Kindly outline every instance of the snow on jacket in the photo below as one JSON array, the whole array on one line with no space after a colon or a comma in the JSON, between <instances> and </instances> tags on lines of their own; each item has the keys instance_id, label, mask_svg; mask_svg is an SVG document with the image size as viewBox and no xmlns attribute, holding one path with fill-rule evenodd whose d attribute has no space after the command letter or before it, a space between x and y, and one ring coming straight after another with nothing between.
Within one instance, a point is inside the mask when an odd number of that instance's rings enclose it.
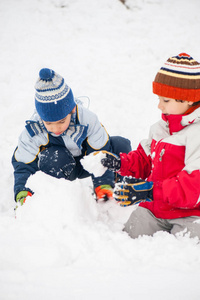
<instances>
[{"instance_id":1,"label":"snow on jacket","mask_svg":"<svg viewBox=\"0 0 200 300\"><path fill-rule=\"evenodd\" d=\"M153 202L140 202L140 206L144 207L150 210L157 218L170 219L192 216L200 216L200 107L188 115L162 115L162 119L153 125L150 130L149 138L141 142L136 150L126 154L121 154L121 168L119 172L122 175L132 176L138 178L146 179L154 182L153 193Z\"/></svg>"},{"instance_id":2,"label":"snow on jacket","mask_svg":"<svg viewBox=\"0 0 200 300\"><path fill-rule=\"evenodd\" d=\"M58 136L47 131L39 115L35 112L31 118L31 120L26 121L26 126L19 138L18 145L13 155L12 162L14 169L14 173L15 183L14 188L15 196L20 191L24 189L28 178L38 170L38 155L43 147L48 147L52 145L61 145L66 147L71 152L74 157L80 157L97 150L104 150L111 151L110 139L105 129L101 124L95 114L84 107L79 102L76 107L76 112L72 115L69 127L62 135ZM103 176L95 178L92 175L93 179L94 187L103 184L109 184L113 186L114 176L111 171L107 171Z\"/></svg>"}]
</instances>

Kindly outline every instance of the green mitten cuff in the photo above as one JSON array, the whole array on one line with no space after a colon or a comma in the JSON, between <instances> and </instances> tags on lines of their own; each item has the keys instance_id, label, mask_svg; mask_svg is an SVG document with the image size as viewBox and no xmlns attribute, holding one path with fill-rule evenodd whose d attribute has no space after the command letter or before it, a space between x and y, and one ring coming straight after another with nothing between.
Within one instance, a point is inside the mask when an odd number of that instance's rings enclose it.
<instances>
[{"instance_id":1,"label":"green mitten cuff","mask_svg":"<svg viewBox=\"0 0 200 300\"><path fill-rule=\"evenodd\" d=\"M109 185L101 185L100 188L103 189L109 190L113 190L113 188Z\"/></svg>"},{"instance_id":2,"label":"green mitten cuff","mask_svg":"<svg viewBox=\"0 0 200 300\"><path fill-rule=\"evenodd\" d=\"M17 194L16 198L16 202L20 202L20 203L22 206L25 201L27 196L32 196L32 194L28 191L21 191Z\"/></svg>"}]
</instances>

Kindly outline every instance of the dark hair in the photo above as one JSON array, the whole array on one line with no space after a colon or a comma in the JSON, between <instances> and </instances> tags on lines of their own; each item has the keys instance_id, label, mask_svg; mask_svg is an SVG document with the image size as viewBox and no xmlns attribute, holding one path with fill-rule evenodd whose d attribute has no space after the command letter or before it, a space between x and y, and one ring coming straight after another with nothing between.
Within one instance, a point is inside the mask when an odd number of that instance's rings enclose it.
<instances>
[{"instance_id":1,"label":"dark hair","mask_svg":"<svg viewBox=\"0 0 200 300\"><path fill-rule=\"evenodd\" d=\"M200 101L196 102L193 102L192 106L200 105Z\"/></svg>"}]
</instances>

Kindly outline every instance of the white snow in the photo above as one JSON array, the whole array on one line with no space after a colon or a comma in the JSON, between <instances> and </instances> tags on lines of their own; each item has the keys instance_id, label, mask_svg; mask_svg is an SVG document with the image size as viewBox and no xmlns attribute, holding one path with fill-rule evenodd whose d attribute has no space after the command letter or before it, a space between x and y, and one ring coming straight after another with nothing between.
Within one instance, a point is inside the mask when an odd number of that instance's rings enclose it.
<instances>
[{"instance_id":1,"label":"white snow","mask_svg":"<svg viewBox=\"0 0 200 300\"><path fill-rule=\"evenodd\" d=\"M87 170L89 173L94 174L95 178L96 177L102 176L106 171L108 169L101 164L101 159L105 158L107 156L101 151L96 151L98 152L94 152L88 155L83 157L84 158L80 161L85 170Z\"/></svg>"},{"instance_id":2,"label":"white snow","mask_svg":"<svg viewBox=\"0 0 200 300\"><path fill-rule=\"evenodd\" d=\"M91 178L71 182L56 179L39 172L30 178L27 184L35 193L22 207L18 208L15 219L13 193L13 178L11 160L20 132L24 129L25 120L29 119L34 109L34 86L41 68L48 67L53 69L64 77L76 96L88 96L90 100L90 109L98 114L99 119L110 135L121 135L131 139L132 147L136 148L140 140L147 137L150 125L160 119L160 113L157 107L157 98L152 92L152 82L156 73L168 57L184 52L188 53L200 62L199 44L200 15L200 0L127 0L127 7L118 0L0 0L0 128L0 179L0 300L57 299L64 300L97 299L122 300L170 299L195 300L200 298L199 280L200 276L200 246L197 240L181 236L175 237L165 232L158 232L152 237L141 237L134 240L122 231L123 225L135 207L121 207L114 201L97 204L92 195Z\"/></svg>"}]
</instances>

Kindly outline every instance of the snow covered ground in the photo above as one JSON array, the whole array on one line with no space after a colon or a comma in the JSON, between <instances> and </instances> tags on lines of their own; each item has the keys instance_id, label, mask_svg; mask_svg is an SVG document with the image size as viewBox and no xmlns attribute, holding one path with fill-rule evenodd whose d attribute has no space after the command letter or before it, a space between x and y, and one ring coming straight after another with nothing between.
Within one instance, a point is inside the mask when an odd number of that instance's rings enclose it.
<instances>
[{"instance_id":1,"label":"snow covered ground","mask_svg":"<svg viewBox=\"0 0 200 300\"><path fill-rule=\"evenodd\" d=\"M85 179L81 181L70 182L55 179L40 173L30 178L27 184L35 193L33 197L27 201L25 205L17 210L17 219L14 215L13 182L11 156L17 144L18 137L24 126L24 121L31 116L34 108L34 86L40 69L44 67L52 68L64 77L76 96L88 96L90 100L90 109L97 113L110 135L121 135L129 138L134 149L140 140L147 137L149 126L160 118L160 113L157 107L157 97L153 95L151 87L155 74L168 57L185 51L200 62L200 35L199 0L126 0L127 7L117 0L0 0L0 133L0 196L0 300L81 299L137 300L152 299L199 299L200 295L199 279L200 275L200 246L195 239L180 236L176 238L168 233L160 232L153 237L143 237L133 240L122 232L123 224L127 219L134 207L123 208L112 202L96 204L91 194L91 179Z\"/></svg>"}]
</instances>

